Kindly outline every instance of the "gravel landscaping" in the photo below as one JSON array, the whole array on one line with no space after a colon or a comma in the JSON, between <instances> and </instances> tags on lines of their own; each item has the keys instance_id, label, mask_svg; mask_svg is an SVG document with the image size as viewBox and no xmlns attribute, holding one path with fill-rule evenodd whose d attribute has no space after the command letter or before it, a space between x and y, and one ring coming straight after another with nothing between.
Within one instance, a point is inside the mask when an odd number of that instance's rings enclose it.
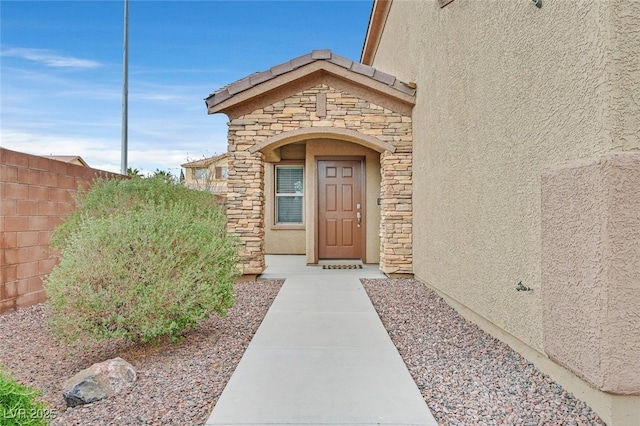
<instances>
[{"instance_id":1,"label":"gravel landscaping","mask_svg":"<svg viewBox=\"0 0 640 426\"><path fill-rule=\"evenodd\" d=\"M4 365L18 381L42 390L42 397L57 414L52 425L201 425L205 423L221 393L281 286L282 281L260 281L237 284L235 290L237 297L235 306L229 311L226 318L212 317L199 325L177 344L166 343L145 345L113 340L72 347L58 343L48 334L45 325L46 314L40 304L0 316L0 364ZM131 363L137 371L138 379L132 391L90 404L73 408L66 408L61 391L62 383L77 372L95 363L119 356Z\"/></svg>"},{"instance_id":2,"label":"gravel landscaping","mask_svg":"<svg viewBox=\"0 0 640 426\"><path fill-rule=\"evenodd\" d=\"M0 317L0 362L20 381L43 391L43 398L56 412L55 425L202 425L207 419L226 384L281 286L282 281L261 281L257 283L239 283L236 287L237 301L226 318L213 317L201 324L177 344L144 345L113 340L72 347L58 343L48 334L44 325L46 316L40 304ZM435 293L416 280L398 279L366 279L363 284L383 322L435 417L441 425L605 425L595 413L507 346L464 319ZM73 408L66 407L61 394L61 384L76 372L98 362L119 356L130 362L139 374L134 390L95 403Z\"/></svg>"},{"instance_id":3,"label":"gravel landscaping","mask_svg":"<svg viewBox=\"0 0 640 426\"><path fill-rule=\"evenodd\" d=\"M439 296L418 281L403 279L369 279L362 282L393 341L398 349L434 416L441 425L604 425L601 419L584 403L575 398L524 358L462 317Z\"/></svg>"}]
</instances>

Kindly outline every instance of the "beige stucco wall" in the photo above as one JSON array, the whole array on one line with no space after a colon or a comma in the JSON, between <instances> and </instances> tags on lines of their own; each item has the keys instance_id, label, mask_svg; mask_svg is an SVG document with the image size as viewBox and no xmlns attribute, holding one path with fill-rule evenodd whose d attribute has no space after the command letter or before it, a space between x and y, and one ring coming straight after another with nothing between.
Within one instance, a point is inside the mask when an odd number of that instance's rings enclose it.
<instances>
[{"instance_id":1,"label":"beige stucco wall","mask_svg":"<svg viewBox=\"0 0 640 426\"><path fill-rule=\"evenodd\" d=\"M540 177L544 169L615 149L638 149L640 141L637 98L639 41L637 33L640 2L610 1L545 1L540 10L531 1L492 1L456 0L441 10L434 0L415 8L416 2L394 0L373 65L406 81L416 81L418 88L414 114L414 274L537 350L543 351L540 256ZM534 291L518 292L514 289L519 280Z\"/></svg>"},{"instance_id":2,"label":"beige stucco wall","mask_svg":"<svg viewBox=\"0 0 640 426\"><path fill-rule=\"evenodd\" d=\"M306 225L276 225L275 216L275 166L279 163L265 163L265 210L264 214L265 220L265 254L285 254L304 255L306 250L305 229ZM301 162L294 162L296 164L304 165L304 157ZM305 175L305 181L307 180Z\"/></svg>"},{"instance_id":3,"label":"beige stucco wall","mask_svg":"<svg viewBox=\"0 0 640 426\"><path fill-rule=\"evenodd\" d=\"M293 164L304 165L306 147L304 143L297 143L284 146L280 148L280 155L284 163L275 163L265 162L264 186L265 190L265 210L264 214L265 220L265 254L289 254L304 255L306 251L305 225L292 225L286 226L280 225L276 225L275 214L275 166L281 164ZM305 210L309 207L305 206Z\"/></svg>"},{"instance_id":4,"label":"beige stucco wall","mask_svg":"<svg viewBox=\"0 0 640 426\"><path fill-rule=\"evenodd\" d=\"M216 167L228 167L228 155L222 155L210 160L212 161L208 164L204 160L201 164L194 166L184 166L185 174L185 185L190 188L202 190L207 190L218 194L222 194L226 193L227 187L227 178L217 178L216 173ZM195 176L196 170L202 169L206 167L209 171L209 176L204 179L196 179Z\"/></svg>"},{"instance_id":5,"label":"beige stucco wall","mask_svg":"<svg viewBox=\"0 0 640 426\"><path fill-rule=\"evenodd\" d=\"M614 152L550 169L542 176L542 257L544 348L551 358L566 366L599 389L616 394L640 394L640 152Z\"/></svg>"}]
</instances>

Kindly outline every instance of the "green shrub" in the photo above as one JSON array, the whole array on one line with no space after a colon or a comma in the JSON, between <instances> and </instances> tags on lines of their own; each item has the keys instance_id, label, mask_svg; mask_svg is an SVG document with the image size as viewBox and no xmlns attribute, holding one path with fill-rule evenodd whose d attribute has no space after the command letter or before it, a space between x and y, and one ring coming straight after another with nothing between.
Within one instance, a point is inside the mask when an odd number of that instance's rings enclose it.
<instances>
[{"instance_id":1,"label":"green shrub","mask_svg":"<svg viewBox=\"0 0 640 426\"><path fill-rule=\"evenodd\" d=\"M114 180L99 179L94 183L89 191L80 189L76 198L76 209L65 222L55 230L52 240L52 246L61 250L72 241L71 234L78 232L82 223L88 219L109 217L115 215L127 214L144 208L151 207L161 209L178 202L183 202L193 207L190 214L212 220L213 230L217 235L224 235L226 231L226 220L223 209L215 203L215 197L210 193L188 189L182 185L166 181L162 175L154 178L140 179L142 178Z\"/></svg>"},{"instance_id":2,"label":"green shrub","mask_svg":"<svg viewBox=\"0 0 640 426\"><path fill-rule=\"evenodd\" d=\"M41 392L28 386L23 385L15 381L0 365L0 426L40 426L49 424L49 420L54 414L54 410L49 410L43 401L37 400Z\"/></svg>"},{"instance_id":3,"label":"green shrub","mask_svg":"<svg viewBox=\"0 0 640 426\"><path fill-rule=\"evenodd\" d=\"M239 273L236 240L227 238L224 213L212 194L193 190L159 179L133 179L117 181L98 181L90 191L81 193L78 199L78 209L54 234L54 243L62 253L62 260L45 280L49 306L53 313L49 322L56 334L68 341L84 337L99 339L118 337L145 342L168 336L174 340L213 313L224 315L233 303L233 284Z\"/></svg>"}]
</instances>

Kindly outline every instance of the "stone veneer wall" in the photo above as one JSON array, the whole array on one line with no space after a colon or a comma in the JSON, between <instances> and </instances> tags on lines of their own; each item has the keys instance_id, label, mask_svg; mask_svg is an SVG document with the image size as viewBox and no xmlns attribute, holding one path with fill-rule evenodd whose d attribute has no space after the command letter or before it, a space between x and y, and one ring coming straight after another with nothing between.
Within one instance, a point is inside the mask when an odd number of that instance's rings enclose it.
<instances>
[{"instance_id":1,"label":"stone veneer wall","mask_svg":"<svg viewBox=\"0 0 640 426\"><path fill-rule=\"evenodd\" d=\"M352 130L393 145L396 149L395 154L385 150L381 156L381 235L380 266L383 272L391 274L412 274L412 125L411 118L323 84L321 84L295 94L280 101L230 120L228 133L229 171L227 208L229 234L238 235L242 241L241 255L244 274L258 274L264 270L264 161L261 152L249 153L250 148L270 137L303 128L332 128ZM326 104L318 105L326 95ZM323 94L319 103L317 94Z\"/></svg>"}]
</instances>

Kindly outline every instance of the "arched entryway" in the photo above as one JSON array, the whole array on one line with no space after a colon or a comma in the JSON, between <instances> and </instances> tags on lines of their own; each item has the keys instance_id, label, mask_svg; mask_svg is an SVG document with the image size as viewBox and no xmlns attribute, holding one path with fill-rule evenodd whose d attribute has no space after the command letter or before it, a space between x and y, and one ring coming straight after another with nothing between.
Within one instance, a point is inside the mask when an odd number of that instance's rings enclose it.
<instances>
[{"instance_id":1,"label":"arched entryway","mask_svg":"<svg viewBox=\"0 0 640 426\"><path fill-rule=\"evenodd\" d=\"M249 152L261 152L265 163L265 252L271 254L305 254L309 264L324 259L359 259L366 263L378 263L380 246L380 187L381 183L380 154L386 150L396 150L393 146L349 130L326 127L283 132L251 148ZM295 203L299 203L300 217L291 219L300 223L284 223L279 214L284 212L285 220L290 219L282 207ZM295 183L300 183L298 194L294 192ZM287 184L293 193L287 196ZM299 180L289 182L293 175ZM297 205L292 209L297 211Z\"/></svg>"}]
</instances>

